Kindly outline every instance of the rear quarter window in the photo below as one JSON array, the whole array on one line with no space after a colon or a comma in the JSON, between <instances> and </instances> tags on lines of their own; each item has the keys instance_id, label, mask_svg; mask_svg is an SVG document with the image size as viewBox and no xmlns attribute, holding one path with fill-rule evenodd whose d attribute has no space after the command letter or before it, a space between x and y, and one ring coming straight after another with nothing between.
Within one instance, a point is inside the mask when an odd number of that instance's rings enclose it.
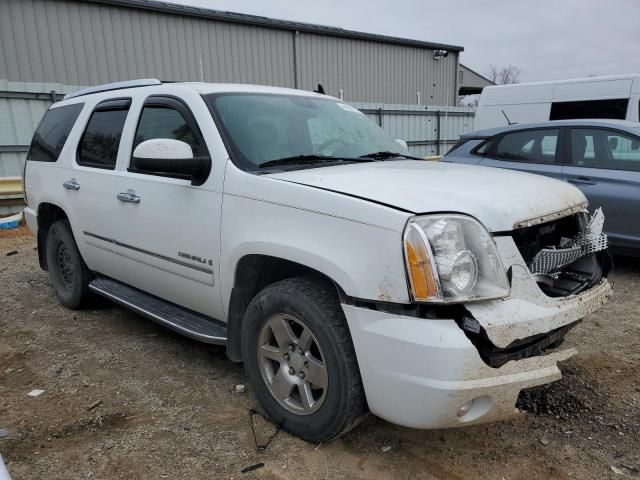
<instances>
[{"instance_id":1,"label":"rear quarter window","mask_svg":"<svg viewBox=\"0 0 640 480\"><path fill-rule=\"evenodd\" d=\"M76 104L68 105L49 109L45 114L39 124L34 134L27 156L27 161L56 162L64 146L68 136L76 121L84 105L82 102Z\"/></svg>"}]
</instances>

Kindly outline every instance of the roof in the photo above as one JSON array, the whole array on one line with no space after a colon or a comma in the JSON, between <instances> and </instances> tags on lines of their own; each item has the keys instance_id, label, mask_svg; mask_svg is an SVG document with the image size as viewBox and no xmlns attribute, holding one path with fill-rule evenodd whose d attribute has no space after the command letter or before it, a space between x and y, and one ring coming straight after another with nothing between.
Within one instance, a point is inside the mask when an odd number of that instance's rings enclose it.
<instances>
[{"instance_id":1,"label":"roof","mask_svg":"<svg viewBox=\"0 0 640 480\"><path fill-rule=\"evenodd\" d=\"M503 85L496 85L489 87L491 88L495 87L504 88L517 88L529 86L540 85L573 84L571 83L587 83L603 81L620 80L627 80L640 78L640 73L630 73L628 74L616 75L575 78L556 80L552 80L520 83Z\"/></svg>"},{"instance_id":2,"label":"roof","mask_svg":"<svg viewBox=\"0 0 640 480\"><path fill-rule=\"evenodd\" d=\"M162 82L156 79L139 79L99 85L74 91L65 95L62 101L55 103L56 107L84 101L85 96L101 95L101 97L108 98L130 94L131 90L137 90L141 88L152 88L156 94L164 88L172 89L177 86L190 88L200 95L218 93L257 93L304 96L335 100L339 100L332 96L304 90L290 88L248 84L234 83L179 82Z\"/></svg>"},{"instance_id":3,"label":"roof","mask_svg":"<svg viewBox=\"0 0 640 480\"><path fill-rule=\"evenodd\" d=\"M88 2L133 8L145 10L236 23L286 30L328 35L338 37L373 41L378 42L432 49L439 49L458 52L463 51L464 47L424 41L349 30L336 27L276 19L260 16L188 6L151 0L83 0Z\"/></svg>"},{"instance_id":4,"label":"roof","mask_svg":"<svg viewBox=\"0 0 640 480\"><path fill-rule=\"evenodd\" d=\"M465 68L463 69L467 70L490 83L490 84L495 85L497 85L495 83L484 75L481 74L465 65L461 63L460 64L460 68Z\"/></svg>"},{"instance_id":5,"label":"roof","mask_svg":"<svg viewBox=\"0 0 640 480\"><path fill-rule=\"evenodd\" d=\"M470 132L461 136L461 138L467 138L471 137L480 138L486 138L509 131L513 131L540 128L548 128L568 126L591 127L611 127L631 131L637 135L640 128L640 122L634 122L625 120L605 119L577 119L573 120L559 120L533 123L523 124L515 124Z\"/></svg>"}]
</instances>

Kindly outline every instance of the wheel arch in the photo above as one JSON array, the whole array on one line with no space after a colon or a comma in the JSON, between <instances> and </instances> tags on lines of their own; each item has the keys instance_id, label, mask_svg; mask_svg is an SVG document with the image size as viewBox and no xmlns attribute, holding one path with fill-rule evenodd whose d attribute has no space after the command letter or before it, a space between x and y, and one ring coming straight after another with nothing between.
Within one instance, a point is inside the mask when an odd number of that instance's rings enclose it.
<instances>
[{"instance_id":1,"label":"wheel arch","mask_svg":"<svg viewBox=\"0 0 640 480\"><path fill-rule=\"evenodd\" d=\"M255 295L267 286L284 279L305 275L325 279L333 285L338 299L346 296L344 289L335 280L325 273L306 265L284 258L261 254L247 254L239 259L235 268L234 280L229 299L227 311L227 355L233 362L241 362L242 358L240 342L241 338L242 323L247 307Z\"/></svg>"},{"instance_id":2,"label":"wheel arch","mask_svg":"<svg viewBox=\"0 0 640 480\"><path fill-rule=\"evenodd\" d=\"M63 220L69 220L69 218L65 211L59 206L52 203L44 202L38 205L37 214L38 229L37 232L37 247L39 263L40 267L47 272L48 269L46 255L46 240L50 228L56 221Z\"/></svg>"}]
</instances>

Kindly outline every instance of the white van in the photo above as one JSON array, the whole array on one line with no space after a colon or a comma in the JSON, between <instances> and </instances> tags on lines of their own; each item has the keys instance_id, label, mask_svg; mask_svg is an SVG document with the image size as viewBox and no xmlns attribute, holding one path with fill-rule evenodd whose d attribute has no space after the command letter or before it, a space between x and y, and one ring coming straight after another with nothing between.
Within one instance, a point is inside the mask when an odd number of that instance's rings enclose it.
<instances>
[{"instance_id":1,"label":"white van","mask_svg":"<svg viewBox=\"0 0 640 480\"><path fill-rule=\"evenodd\" d=\"M476 114L474 126L478 130L502 126L512 123L529 123L553 120L600 118L640 121L640 74L624 75L517 84L485 87L482 92Z\"/></svg>"}]
</instances>

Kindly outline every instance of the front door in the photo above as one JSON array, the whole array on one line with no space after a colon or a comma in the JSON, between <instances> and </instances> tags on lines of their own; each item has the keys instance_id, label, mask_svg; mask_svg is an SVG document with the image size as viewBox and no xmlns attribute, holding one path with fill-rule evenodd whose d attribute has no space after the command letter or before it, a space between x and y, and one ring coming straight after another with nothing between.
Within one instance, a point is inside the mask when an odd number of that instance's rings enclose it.
<instances>
[{"instance_id":1,"label":"front door","mask_svg":"<svg viewBox=\"0 0 640 480\"><path fill-rule=\"evenodd\" d=\"M219 187L222 183L211 178L223 172L212 171L203 185L193 186L190 180L175 178L137 168L131 155L118 195L118 205L120 225L116 250L123 272L123 281L142 290L190 309L218 319L223 319L219 294L218 273L221 205L222 195ZM141 105L135 134L130 141L132 153L142 141L160 138L181 140L191 146L194 156L207 156L209 151L199 128L198 120L186 103L173 97L148 96ZM193 101L203 101L198 97Z\"/></svg>"},{"instance_id":2,"label":"front door","mask_svg":"<svg viewBox=\"0 0 640 480\"><path fill-rule=\"evenodd\" d=\"M571 164L566 166L564 172L566 180L582 190L589 201L590 210L602 207L605 218L604 230L608 235L612 246L631 248L640 248L640 223L636 221L637 213L640 209L640 138L629 133L611 129L597 128L573 128L570 133L571 141Z\"/></svg>"}]
</instances>

